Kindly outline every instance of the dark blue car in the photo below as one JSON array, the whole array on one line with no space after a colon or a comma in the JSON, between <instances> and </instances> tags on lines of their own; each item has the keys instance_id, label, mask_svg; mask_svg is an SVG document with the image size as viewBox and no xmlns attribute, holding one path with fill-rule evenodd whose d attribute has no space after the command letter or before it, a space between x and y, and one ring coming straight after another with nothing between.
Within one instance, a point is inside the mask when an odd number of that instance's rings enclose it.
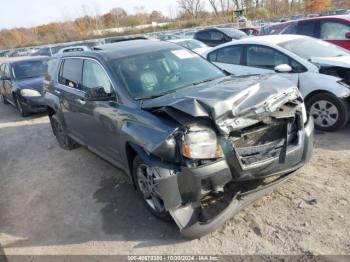
<instances>
[{"instance_id":1,"label":"dark blue car","mask_svg":"<svg viewBox=\"0 0 350 262\"><path fill-rule=\"evenodd\" d=\"M38 112L45 111L45 108L42 94L43 92L43 81L44 77L47 72L47 67L48 57L31 57L29 58L15 58L1 64L0 69L0 97L4 104L11 104L17 108L22 116L24 117L34 112Z\"/></svg>"}]
</instances>

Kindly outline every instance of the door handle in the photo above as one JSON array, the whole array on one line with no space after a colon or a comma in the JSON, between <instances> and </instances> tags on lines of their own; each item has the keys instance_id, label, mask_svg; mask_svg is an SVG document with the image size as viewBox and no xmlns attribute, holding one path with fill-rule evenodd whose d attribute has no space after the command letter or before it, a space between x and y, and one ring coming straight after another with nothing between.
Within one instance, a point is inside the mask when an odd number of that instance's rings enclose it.
<instances>
[{"instance_id":1,"label":"door handle","mask_svg":"<svg viewBox=\"0 0 350 262\"><path fill-rule=\"evenodd\" d=\"M61 94L61 92L57 90L55 90L55 93L59 95Z\"/></svg>"},{"instance_id":2,"label":"door handle","mask_svg":"<svg viewBox=\"0 0 350 262\"><path fill-rule=\"evenodd\" d=\"M86 104L86 101L82 99L76 99L76 100L79 104L84 105Z\"/></svg>"}]
</instances>

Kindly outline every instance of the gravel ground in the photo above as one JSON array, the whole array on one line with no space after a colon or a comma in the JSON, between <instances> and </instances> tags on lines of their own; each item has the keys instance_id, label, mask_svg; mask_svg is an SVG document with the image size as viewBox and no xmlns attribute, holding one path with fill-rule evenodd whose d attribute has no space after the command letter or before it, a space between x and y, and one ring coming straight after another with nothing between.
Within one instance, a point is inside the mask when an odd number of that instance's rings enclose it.
<instances>
[{"instance_id":1,"label":"gravel ground","mask_svg":"<svg viewBox=\"0 0 350 262\"><path fill-rule=\"evenodd\" d=\"M70 152L61 150L53 137L47 116L38 115L22 119L13 107L0 104L0 242L6 255L19 254L206 254L350 254L350 196L349 192L350 170L350 126L337 133L317 133L315 149L312 161L299 171L297 175L272 193L259 200L238 214L217 231L197 240L187 241L181 238L174 223L165 223L153 218L143 206L138 196L131 186L125 183L124 174L82 147Z\"/></svg>"}]
</instances>

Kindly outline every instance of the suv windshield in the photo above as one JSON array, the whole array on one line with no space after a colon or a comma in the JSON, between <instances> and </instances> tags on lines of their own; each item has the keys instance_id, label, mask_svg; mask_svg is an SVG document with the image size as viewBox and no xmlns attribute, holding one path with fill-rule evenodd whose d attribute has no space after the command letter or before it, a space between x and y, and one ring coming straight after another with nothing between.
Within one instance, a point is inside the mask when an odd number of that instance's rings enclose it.
<instances>
[{"instance_id":1,"label":"suv windshield","mask_svg":"<svg viewBox=\"0 0 350 262\"><path fill-rule=\"evenodd\" d=\"M200 56L186 49L167 49L154 52L141 54L133 56L112 60L112 66L118 77L123 83L130 94L134 99L145 99L160 96L177 90L186 86L193 85L225 76L223 72Z\"/></svg>"},{"instance_id":2,"label":"suv windshield","mask_svg":"<svg viewBox=\"0 0 350 262\"><path fill-rule=\"evenodd\" d=\"M331 57L346 56L350 54L347 50L330 43L324 41L311 38L304 38L300 39L297 39L285 42L278 45L294 53L303 58L308 59L315 57Z\"/></svg>"},{"instance_id":3,"label":"suv windshield","mask_svg":"<svg viewBox=\"0 0 350 262\"><path fill-rule=\"evenodd\" d=\"M40 77L44 76L47 72L47 68L48 68L47 64L47 60L40 60L36 61L32 61L18 62L13 64L12 68L12 72L14 79L19 80L30 78Z\"/></svg>"},{"instance_id":4,"label":"suv windshield","mask_svg":"<svg viewBox=\"0 0 350 262\"><path fill-rule=\"evenodd\" d=\"M234 39L240 39L247 36L247 34L239 30L231 28L220 28L220 32L221 31L227 35L228 36Z\"/></svg>"}]
</instances>

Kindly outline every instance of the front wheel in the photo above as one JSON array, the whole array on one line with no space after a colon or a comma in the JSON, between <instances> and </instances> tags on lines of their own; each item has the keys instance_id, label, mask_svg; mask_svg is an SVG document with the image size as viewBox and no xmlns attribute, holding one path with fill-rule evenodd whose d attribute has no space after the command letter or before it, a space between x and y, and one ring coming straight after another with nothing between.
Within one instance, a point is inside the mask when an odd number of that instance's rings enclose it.
<instances>
[{"instance_id":1,"label":"front wheel","mask_svg":"<svg viewBox=\"0 0 350 262\"><path fill-rule=\"evenodd\" d=\"M348 103L344 100L333 95L328 93L321 93L313 96L306 101L307 110L310 114L314 118L315 128L319 130L333 132L339 130L347 124L349 120L349 107Z\"/></svg>"},{"instance_id":2,"label":"front wheel","mask_svg":"<svg viewBox=\"0 0 350 262\"><path fill-rule=\"evenodd\" d=\"M26 117L30 115L30 111L27 110L23 105L18 97L15 98L17 108L19 112L22 117Z\"/></svg>"},{"instance_id":3,"label":"front wheel","mask_svg":"<svg viewBox=\"0 0 350 262\"><path fill-rule=\"evenodd\" d=\"M136 187L140 194L144 203L149 211L156 217L166 221L171 221L171 216L166 210L163 202L161 198L157 192L157 187L155 183L155 179L159 176L155 170L151 167L144 163L140 157L136 156L133 162L133 176L136 186Z\"/></svg>"}]
</instances>

